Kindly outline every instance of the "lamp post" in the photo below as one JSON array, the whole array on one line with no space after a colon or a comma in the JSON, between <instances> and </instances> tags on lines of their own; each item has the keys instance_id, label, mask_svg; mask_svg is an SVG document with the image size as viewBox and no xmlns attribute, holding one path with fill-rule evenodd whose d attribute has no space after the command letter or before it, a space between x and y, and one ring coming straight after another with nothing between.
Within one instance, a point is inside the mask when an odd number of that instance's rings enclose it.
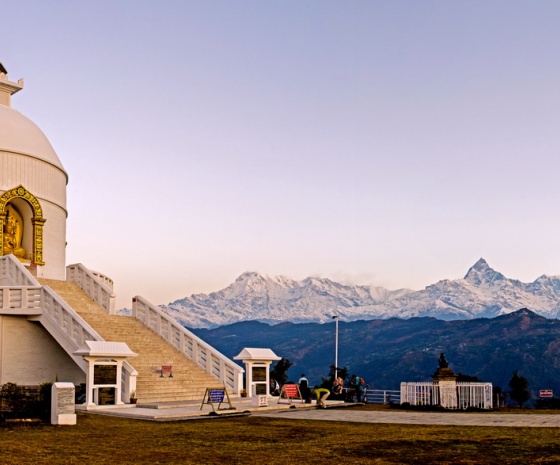
<instances>
[{"instance_id":1,"label":"lamp post","mask_svg":"<svg viewBox=\"0 0 560 465\"><path fill-rule=\"evenodd\" d=\"M335 320L335 361L334 380L336 381L338 373L337 374L338 364L338 319L339 319L338 315L336 315L331 318Z\"/></svg>"}]
</instances>

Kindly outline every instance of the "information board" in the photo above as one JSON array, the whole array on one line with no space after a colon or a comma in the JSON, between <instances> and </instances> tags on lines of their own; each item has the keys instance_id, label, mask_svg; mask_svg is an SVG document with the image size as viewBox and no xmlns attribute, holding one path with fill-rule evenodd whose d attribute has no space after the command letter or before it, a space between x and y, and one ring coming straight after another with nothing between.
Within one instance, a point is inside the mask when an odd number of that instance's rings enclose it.
<instances>
[{"instance_id":1,"label":"information board","mask_svg":"<svg viewBox=\"0 0 560 465\"><path fill-rule=\"evenodd\" d=\"M200 409L202 409L205 404L210 404L212 408L214 413L217 413L216 410L215 404L217 404L217 410L222 410L221 405L225 401L228 405L227 410L235 410L230 400L229 395L225 386L221 387L206 388L205 392Z\"/></svg>"},{"instance_id":2,"label":"information board","mask_svg":"<svg viewBox=\"0 0 560 465\"><path fill-rule=\"evenodd\" d=\"M286 384L285 383L284 388L285 397L290 398L295 398L300 397L299 389L297 384Z\"/></svg>"},{"instance_id":3,"label":"information board","mask_svg":"<svg viewBox=\"0 0 560 465\"><path fill-rule=\"evenodd\" d=\"M252 372L252 378L253 382L266 382L267 378L267 368L265 367L253 367Z\"/></svg>"},{"instance_id":4,"label":"information board","mask_svg":"<svg viewBox=\"0 0 560 465\"><path fill-rule=\"evenodd\" d=\"M209 389L208 392L208 401L206 402L222 403L224 400L225 394L225 390L223 389Z\"/></svg>"},{"instance_id":5,"label":"information board","mask_svg":"<svg viewBox=\"0 0 560 465\"><path fill-rule=\"evenodd\" d=\"M75 414L75 392L74 388L61 388L57 390L57 413L62 415L67 414Z\"/></svg>"},{"instance_id":6,"label":"information board","mask_svg":"<svg viewBox=\"0 0 560 465\"><path fill-rule=\"evenodd\" d=\"M117 385L117 365L94 365L94 385Z\"/></svg>"},{"instance_id":7,"label":"information board","mask_svg":"<svg viewBox=\"0 0 560 465\"><path fill-rule=\"evenodd\" d=\"M303 403L304 401L301 395L298 384L293 383L289 383L282 386L281 392L277 403L281 403L281 401L287 399L290 404L292 403L292 399L299 399Z\"/></svg>"},{"instance_id":8,"label":"information board","mask_svg":"<svg viewBox=\"0 0 560 465\"><path fill-rule=\"evenodd\" d=\"M99 396L98 400L98 405L114 405L116 404L115 399L115 388L99 388L98 396Z\"/></svg>"}]
</instances>

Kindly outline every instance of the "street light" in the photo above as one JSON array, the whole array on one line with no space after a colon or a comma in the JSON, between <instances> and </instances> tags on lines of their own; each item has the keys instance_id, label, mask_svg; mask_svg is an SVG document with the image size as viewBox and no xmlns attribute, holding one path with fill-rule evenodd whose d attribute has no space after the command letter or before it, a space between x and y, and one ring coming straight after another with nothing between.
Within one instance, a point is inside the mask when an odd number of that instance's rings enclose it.
<instances>
[{"instance_id":1,"label":"street light","mask_svg":"<svg viewBox=\"0 0 560 465\"><path fill-rule=\"evenodd\" d=\"M337 368L338 370L338 319L339 319L338 315L336 315L331 318L335 320L335 362L334 379L336 383L336 381L338 377Z\"/></svg>"}]
</instances>

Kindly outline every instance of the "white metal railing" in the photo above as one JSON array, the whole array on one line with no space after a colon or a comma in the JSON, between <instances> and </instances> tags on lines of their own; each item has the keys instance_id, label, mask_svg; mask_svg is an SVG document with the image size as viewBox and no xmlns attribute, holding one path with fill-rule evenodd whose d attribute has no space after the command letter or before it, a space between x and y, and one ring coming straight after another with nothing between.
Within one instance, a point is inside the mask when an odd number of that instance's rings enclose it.
<instances>
[{"instance_id":1,"label":"white metal railing","mask_svg":"<svg viewBox=\"0 0 560 465\"><path fill-rule=\"evenodd\" d=\"M439 405L439 390L437 384L430 382L402 382L400 388L400 404L407 403L411 405Z\"/></svg>"},{"instance_id":2,"label":"white metal railing","mask_svg":"<svg viewBox=\"0 0 560 465\"><path fill-rule=\"evenodd\" d=\"M400 390L381 390L367 389L366 396L366 402L369 403L383 404L396 403L400 403Z\"/></svg>"},{"instance_id":3,"label":"white metal railing","mask_svg":"<svg viewBox=\"0 0 560 465\"><path fill-rule=\"evenodd\" d=\"M488 409L492 408L493 404L492 383L481 383L459 382L457 384L459 408L465 409L469 407L473 407L483 409Z\"/></svg>"},{"instance_id":4,"label":"white metal railing","mask_svg":"<svg viewBox=\"0 0 560 465\"><path fill-rule=\"evenodd\" d=\"M238 394L242 388L244 369L229 359L181 325L172 317L140 296L133 297L132 310L133 316L142 322L153 331L164 339L187 357L195 362L207 372L219 380L234 393Z\"/></svg>"},{"instance_id":5,"label":"white metal railing","mask_svg":"<svg viewBox=\"0 0 560 465\"><path fill-rule=\"evenodd\" d=\"M115 314L115 300L116 296L113 292L112 288L105 283L106 277L102 279L94 273L81 264L74 264L66 266L66 280L70 282L74 282L78 284L80 288L86 292L89 296L109 314Z\"/></svg>"},{"instance_id":6,"label":"white metal railing","mask_svg":"<svg viewBox=\"0 0 560 465\"><path fill-rule=\"evenodd\" d=\"M455 386L455 395L449 397L454 399L453 406L447 402L443 402L442 395L439 384L434 382L401 382L400 399L400 404L407 403L411 405L444 405L445 403L446 408L459 409L475 408L488 409L492 409L492 384L480 382L457 382ZM449 386L446 386L446 390L449 390Z\"/></svg>"},{"instance_id":7,"label":"white metal railing","mask_svg":"<svg viewBox=\"0 0 560 465\"><path fill-rule=\"evenodd\" d=\"M0 257L0 285L19 286L40 286L36 279L27 271L25 267L14 255L11 254Z\"/></svg>"}]
</instances>

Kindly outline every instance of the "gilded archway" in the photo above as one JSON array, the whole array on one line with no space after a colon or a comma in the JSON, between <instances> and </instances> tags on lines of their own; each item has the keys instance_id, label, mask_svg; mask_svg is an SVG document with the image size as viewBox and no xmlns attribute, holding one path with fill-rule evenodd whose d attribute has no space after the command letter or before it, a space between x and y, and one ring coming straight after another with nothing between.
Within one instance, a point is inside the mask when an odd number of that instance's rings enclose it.
<instances>
[{"instance_id":1,"label":"gilded archway","mask_svg":"<svg viewBox=\"0 0 560 465\"><path fill-rule=\"evenodd\" d=\"M21 185L8 190L0 196L0 231L0 256L11 252L5 252L5 235L6 227L10 227L9 223L11 219L8 206L11 201L18 198L22 199L28 203L33 213L31 221L33 232L33 244L32 263L39 265L44 265L43 258L43 226L46 221L43 217L41 205L37 198Z\"/></svg>"}]
</instances>

